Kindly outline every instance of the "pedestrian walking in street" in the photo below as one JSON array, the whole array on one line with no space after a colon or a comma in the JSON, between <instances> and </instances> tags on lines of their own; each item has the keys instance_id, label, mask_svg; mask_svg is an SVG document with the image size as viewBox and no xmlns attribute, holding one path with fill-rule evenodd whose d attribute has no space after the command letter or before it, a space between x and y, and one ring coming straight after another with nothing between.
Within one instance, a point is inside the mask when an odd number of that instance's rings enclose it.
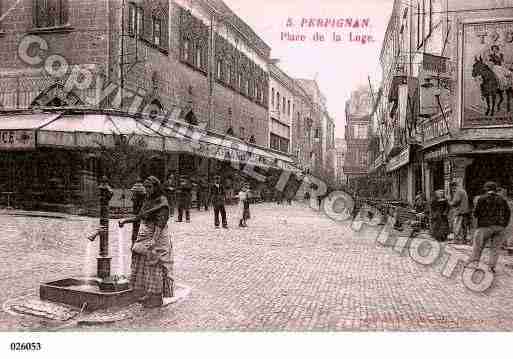
<instances>
[{"instance_id":1,"label":"pedestrian walking in street","mask_svg":"<svg viewBox=\"0 0 513 359\"><path fill-rule=\"evenodd\" d=\"M414 210L416 213L417 219L419 223L421 229L426 229L428 226L428 216L426 212L428 212L427 209L427 204L423 194L422 193L418 193L415 199L414 206Z\"/></svg>"},{"instance_id":2,"label":"pedestrian walking in street","mask_svg":"<svg viewBox=\"0 0 513 359\"><path fill-rule=\"evenodd\" d=\"M173 174L169 174L169 175L164 183L164 193L168 201L169 206L170 210L170 216L172 217L174 214L174 210L176 199L175 200L176 192L176 180L174 175Z\"/></svg>"},{"instance_id":3,"label":"pedestrian walking in street","mask_svg":"<svg viewBox=\"0 0 513 359\"><path fill-rule=\"evenodd\" d=\"M185 176L181 176L179 185L178 186L177 191L178 213L178 217L177 222L183 222L183 215L185 211L186 222L189 223L190 221L190 212L192 197L192 184L190 180Z\"/></svg>"},{"instance_id":4,"label":"pedestrian walking in street","mask_svg":"<svg viewBox=\"0 0 513 359\"><path fill-rule=\"evenodd\" d=\"M208 184L206 179L205 178L201 178L198 184L197 189L197 207L198 211L201 211L201 208L204 207L205 211L208 211Z\"/></svg>"},{"instance_id":5,"label":"pedestrian walking in street","mask_svg":"<svg viewBox=\"0 0 513 359\"><path fill-rule=\"evenodd\" d=\"M431 225L431 233L434 239L440 242L443 242L447 240L447 236L449 232L449 224L448 219L449 205L447 200L442 189L440 189L434 192L434 198L431 203L430 207Z\"/></svg>"},{"instance_id":6,"label":"pedestrian walking in street","mask_svg":"<svg viewBox=\"0 0 513 359\"><path fill-rule=\"evenodd\" d=\"M451 195L450 199L449 204L453 211L453 227L454 239L456 243L462 244L466 243L467 235L471 220L470 215L470 210L468 198L466 191L462 188L459 185L456 181L450 183L450 191Z\"/></svg>"},{"instance_id":7,"label":"pedestrian walking in street","mask_svg":"<svg viewBox=\"0 0 513 359\"><path fill-rule=\"evenodd\" d=\"M141 221L139 232L136 240L132 246L131 283L135 293L144 307L150 308L162 306L164 297L172 297L174 285L173 278L173 263L172 244L168 233L169 205L163 191L160 181L155 176L150 176L144 182L146 193L146 199L141 210L137 216L120 221L118 226L122 227L126 224Z\"/></svg>"},{"instance_id":8,"label":"pedestrian walking in street","mask_svg":"<svg viewBox=\"0 0 513 359\"><path fill-rule=\"evenodd\" d=\"M244 183L238 195L239 199L239 227L247 227L247 221L250 217L249 203L250 199L250 194L249 185Z\"/></svg>"},{"instance_id":9,"label":"pedestrian walking in street","mask_svg":"<svg viewBox=\"0 0 513 359\"><path fill-rule=\"evenodd\" d=\"M469 263L481 261L482 252L486 244L490 243L490 250L489 267L492 272L495 272L495 268L498 260L499 250L502 244L504 230L508 225L510 221L511 213L509 206L505 199L497 194L497 184L494 182L487 182L484 186L485 194L478 199L474 212L474 216L477 220L477 229L474 234L473 243L473 251Z\"/></svg>"},{"instance_id":10,"label":"pedestrian walking in street","mask_svg":"<svg viewBox=\"0 0 513 359\"><path fill-rule=\"evenodd\" d=\"M226 191L221 181L221 177L217 174L214 178L214 182L210 189L211 202L214 208L214 223L216 228L219 228L219 215L221 215L222 224L223 228L227 229L228 227L227 222L227 218L225 206L226 196Z\"/></svg>"},{"instance_id":11,"label":"pedestrian walking in street","mask_svg":"<svg viewBox=\"0 0 513 359\"><path fill-rule=\"evenodd\" d=\"M283 192L278 190L276 193L277 199L277 204L279 205L283 204L283 199L284 197Z\"/></svg>"}]
</instances>

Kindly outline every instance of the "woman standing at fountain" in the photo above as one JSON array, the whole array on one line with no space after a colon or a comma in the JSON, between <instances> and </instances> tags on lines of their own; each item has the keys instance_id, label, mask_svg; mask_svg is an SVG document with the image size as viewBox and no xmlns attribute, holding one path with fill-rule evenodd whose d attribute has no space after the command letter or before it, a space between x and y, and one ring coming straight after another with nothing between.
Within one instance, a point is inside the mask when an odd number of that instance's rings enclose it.
<instances>
[{"instance_id":1,"label":"woman standing at fountain","mask_svg":"<svg viewBox=\"0 0 513 359\"><path fill-rule=\"evenodd\" d=\"M162 185L156 177L150 176L144 182L146 193L146 199L140 213L135 217L119 221L120 228L127 223L133 223L141 220L141 225L137 239L132 247L131 283L135 293L141 296L138 301L148 308L158 307L163 305L163 297L173 297L173 268L172 245L168 231L167 223L169 218L169 204L163 193Z\"/></svg>"}]
</instances>

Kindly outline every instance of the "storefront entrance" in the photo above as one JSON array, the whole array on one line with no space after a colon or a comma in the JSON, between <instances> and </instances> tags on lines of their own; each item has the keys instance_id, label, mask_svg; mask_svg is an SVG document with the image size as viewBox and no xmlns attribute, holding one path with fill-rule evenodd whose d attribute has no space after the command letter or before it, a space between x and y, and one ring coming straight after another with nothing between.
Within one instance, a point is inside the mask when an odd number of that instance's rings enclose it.
<instances>
[{"instance_id":1,"label":"storefront entrance","mask_svg":"<svg viewBox=\"0 0 513 359\"><path fill-rule=\"evenodd\" d=\"M428 189L432 192L441 189L443 190L445 188L444 169L444 162L442 161L436 161L431 163L432 183L432 188Z\"/></svg>"}]
</instances>

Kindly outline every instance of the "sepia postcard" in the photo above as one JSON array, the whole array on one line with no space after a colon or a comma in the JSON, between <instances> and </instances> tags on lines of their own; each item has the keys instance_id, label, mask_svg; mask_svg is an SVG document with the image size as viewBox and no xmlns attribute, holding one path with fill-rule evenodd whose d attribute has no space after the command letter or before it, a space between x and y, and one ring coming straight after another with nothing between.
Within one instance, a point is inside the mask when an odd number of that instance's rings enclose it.
<instances>
[{"instance_id":1,"label":"sepia postcard","mask_svg":"<svg viewBox=\"0 0 513 359\"><path fill-rule=\"evenodd\" d=\"M228 332L227 337L244 333L297 333L296 344L304 333L426 333L511 332L513 326L513 0L0 0L0 331L7 333L3 348L10 356L22 352L50 353L49 341L83 333L127 333L122 348L143 347L146 340L129 333ZM61 333L51 339L34 334Z\"/></svg>"}]
</instances>

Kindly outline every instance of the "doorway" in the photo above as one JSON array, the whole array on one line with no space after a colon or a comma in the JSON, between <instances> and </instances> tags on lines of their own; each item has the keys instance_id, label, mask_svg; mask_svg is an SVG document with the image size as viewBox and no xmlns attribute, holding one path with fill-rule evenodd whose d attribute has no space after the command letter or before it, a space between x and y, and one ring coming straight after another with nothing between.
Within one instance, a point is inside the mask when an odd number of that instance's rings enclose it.
<instances>
[{"instance_id":1,"label":"doorway","mask_svg":"<svg viewBox=\"0 0 513 359\"><path fill-rule=\"evenodd\" d=\"M482 192L483 185L488 181L493 181L507 190L508 195L511 195L513 190L513 155L484 155L475 157L473 163L466 168L465 175L465 186L469 196L471 198L483 193Z\"/></svg>"},{"instance_id":2,"label":"doorway","mask_svg":"<svg viewBox=\"0 0 513 359\"><path fill-rule=\"evenodd\" d=\"M432 181L432 185L430 189L428 189L432 192L441 189L443 190L445 188L444 167L444 162L442 161L436 161L431 164Z\"/></svg>"}]
</instances>

